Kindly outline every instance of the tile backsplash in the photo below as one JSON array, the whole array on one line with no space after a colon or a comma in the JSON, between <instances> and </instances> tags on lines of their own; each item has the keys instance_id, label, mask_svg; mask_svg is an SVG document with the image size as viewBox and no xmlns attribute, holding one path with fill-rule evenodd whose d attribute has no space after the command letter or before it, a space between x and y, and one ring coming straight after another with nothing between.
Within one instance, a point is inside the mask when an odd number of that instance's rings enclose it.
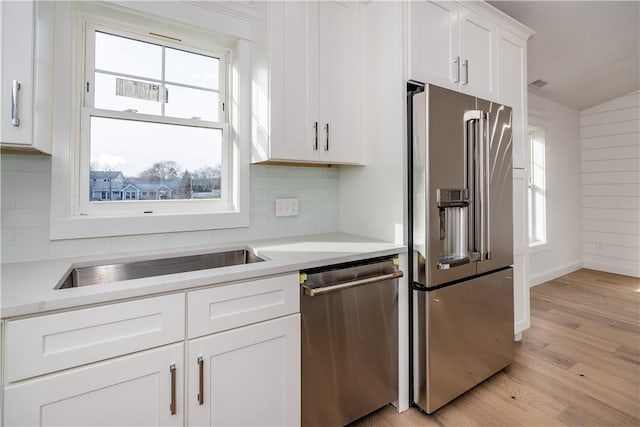
<instances>
[{"instance_id":1,"label":"tile backsplash","mask_svg":"<svg viewBox=\"0 0 640 427\"><path fill-rule=\"evenodd\" d=\"M339 174L337 169L331 168L251 166L250 205L250 227L221 230L213 230L65 240L49 241L49 227L51 184L51 157L45 156L2 154L0 164L1 246L0 259L2 263L88 255L97 255L169 248L176 248L236 241L332 232L338 231L338 196ZM277 198L299 198L299 215L291 217L276 217L274 205Z\"/></svg>"}]
</instances>

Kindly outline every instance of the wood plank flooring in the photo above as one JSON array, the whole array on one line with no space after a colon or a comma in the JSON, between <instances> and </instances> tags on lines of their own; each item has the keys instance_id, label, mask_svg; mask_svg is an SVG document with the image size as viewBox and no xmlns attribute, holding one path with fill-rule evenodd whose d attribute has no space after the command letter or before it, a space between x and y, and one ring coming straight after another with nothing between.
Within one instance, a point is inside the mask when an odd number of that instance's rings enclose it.
<instances>
[{"instance_id":1,"label":"wood plank flooring","mask_svg":"<svg viewBox=\"0 0 640 427\"><path fill-rule=\"evenodd\" d=\"M531 289L531 328L524 332L522 341L516 345L515 361L507 368L431 415L427 415L413 407L399 415L393 407L388 406L354 423L357 427L374 426L603 426L640 426L640 279L583 269Z\"/></svg>"}]
</instances>

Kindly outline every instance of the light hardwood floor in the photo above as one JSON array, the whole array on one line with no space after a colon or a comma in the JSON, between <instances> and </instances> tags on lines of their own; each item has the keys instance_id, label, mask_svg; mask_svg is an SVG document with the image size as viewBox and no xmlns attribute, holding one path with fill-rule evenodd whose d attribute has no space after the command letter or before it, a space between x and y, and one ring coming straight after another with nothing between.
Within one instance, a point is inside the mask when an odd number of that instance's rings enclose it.
<instances>
[{"instance_id":1,"label":"light hardwood floor","mask_svg":"<svg viewBox=\"0 0 640 427\"><path fill-rule=\"evenodd\" d=\"M516 345L515 361L507 368L431 415L427 415L414 408L399 415L392 406L388 406L356 422L357 426L542 426L640 426L640 279L583 269L538 286L531 289L531 328L524 332L522 341Z\"/></svg>"}]
</instances>

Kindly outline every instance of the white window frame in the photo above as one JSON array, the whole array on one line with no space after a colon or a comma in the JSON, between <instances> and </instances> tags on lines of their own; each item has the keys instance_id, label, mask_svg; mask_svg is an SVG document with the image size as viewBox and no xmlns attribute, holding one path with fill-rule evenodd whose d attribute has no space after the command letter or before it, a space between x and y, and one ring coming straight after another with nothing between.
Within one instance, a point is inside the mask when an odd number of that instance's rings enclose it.
<instances>
[{"instance_id":1,"label":"white window frame","mask_svg":"<svg viewBox=\"0 0 640 427\"><path fill-rule=\"evenodd\" d=\"M146 212L160 213L205 212L228 211L231 207L230 194L232 190L232 171L233 165L229 147L229 128L226 111L223 105L228 104L226 97L227 90L228 60L230 52L221 50L205 50L183 45L175 42L161 40L141 34L88 21L85 26L85 80L88 90L85 91L82 112L81 130L79 196L78 208L80 215L92 216L121 215L142 214ZM123 199L115 201L90 201L89 196L91 131L91 117L129 120L133 121L216 129L222 131L221 199L165 200L155 200L133 201ZM135 112L110 110L95 108L95 32L100 32L116 36L218 58L220 62L219 75L219 95L218 116L223 119L217 122L144 114ZM145 76L125 76L129 78L150 81L162 84L166 81L151 79Z\"/></svg>"},{"instance_id":2,"label":"white window frame","mask_svg":"<svg viewBox=\"0 0 640 427\"><path fill-rule=\"evenodd\" d=\"M529 248L541 250L546 246L547 240L547 222L546 218L547 214L547 206L546 163L546 132L544 128L530 125L528 131L529 164L528 185L528 202L529 209L528 240ZM542 140L544 156L543 173L543 189L534 185L534 177L536 162L537 160L534 155L533 139L534 135L542 133ZM541 212L542 218L538 218L537 213L538 209L534 193L542 194L542 206ZM542 239L537 239L535 236L542 234ZM537 229L540 225L542 230Z\"/></svg>"},{"instance_id":3,"label":"white window frame","mask_svg":"<svg viewBox=\"0 0 640 427\"><path fill-rule=\"evenodd\" d=\"M249 219L250 110L251 88L249 27L246 22L215 10L186 2L169 2L160 4L140 2L129 5L91 2L57 2L55 26L65 31L56 31L55 50L56 61L51 71L54 84L52 99L53 121L52 126L53 140L50 235L51 240L148 234L249 227ZM228 152L232 167L229 171L228 206L200 211L191 207L204 199L177 201L188 208L184 211L122 214L86 214L80 210L80 197L88 198L88 187L82 193L80 188L81 160L81 134L84 103L85 75L84 60L86 27L90 22L137 33L159 33L179 37L188 49L199 48L207 52L216 47L228 50L227 122ZM221 32L214 32L211 27L218 27Z\"/></svg>"}]
</instances>

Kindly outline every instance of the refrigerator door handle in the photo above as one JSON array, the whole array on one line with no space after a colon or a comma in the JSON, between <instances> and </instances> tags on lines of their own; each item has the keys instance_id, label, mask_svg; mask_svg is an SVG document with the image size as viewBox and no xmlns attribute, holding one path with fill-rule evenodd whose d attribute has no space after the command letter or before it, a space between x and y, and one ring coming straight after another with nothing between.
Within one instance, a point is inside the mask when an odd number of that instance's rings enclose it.
<instances>
[{"instance_id":1,"label":"refrigerator door handle","mask_svg":"<svg viewBox=\"0 0 640 427\"><path fill-rule=\"evenodd\" d=\"M483 112L484 131L483 132L483 160L484 176L483 185L485 189L484 192L484 224L483 245L481 257L481 260L487 259L491 259L491 210L490 177L491 170L490 169L490 143L491 139L490 128L490 116L489 112Z\"/></svg>"},{"instance_id":2,"label":"refrigerator door handle","mask_svg":"<svg viewBox=\"0 0 640 427\"><path fill-rule=\"evenodd\" d=\"M482 197L484 193L481 178L482 163L480 158L482 149L478 143L478 126L482 123L483 113L481 110L469 110L464 113L465 133L465 151L466 163L465 180L467 184L469 195L469 202L467 228L468 244L469 256L471 261L476 261L482 257L482 211L483 204Z\"/></svg>"}]
</instances>

